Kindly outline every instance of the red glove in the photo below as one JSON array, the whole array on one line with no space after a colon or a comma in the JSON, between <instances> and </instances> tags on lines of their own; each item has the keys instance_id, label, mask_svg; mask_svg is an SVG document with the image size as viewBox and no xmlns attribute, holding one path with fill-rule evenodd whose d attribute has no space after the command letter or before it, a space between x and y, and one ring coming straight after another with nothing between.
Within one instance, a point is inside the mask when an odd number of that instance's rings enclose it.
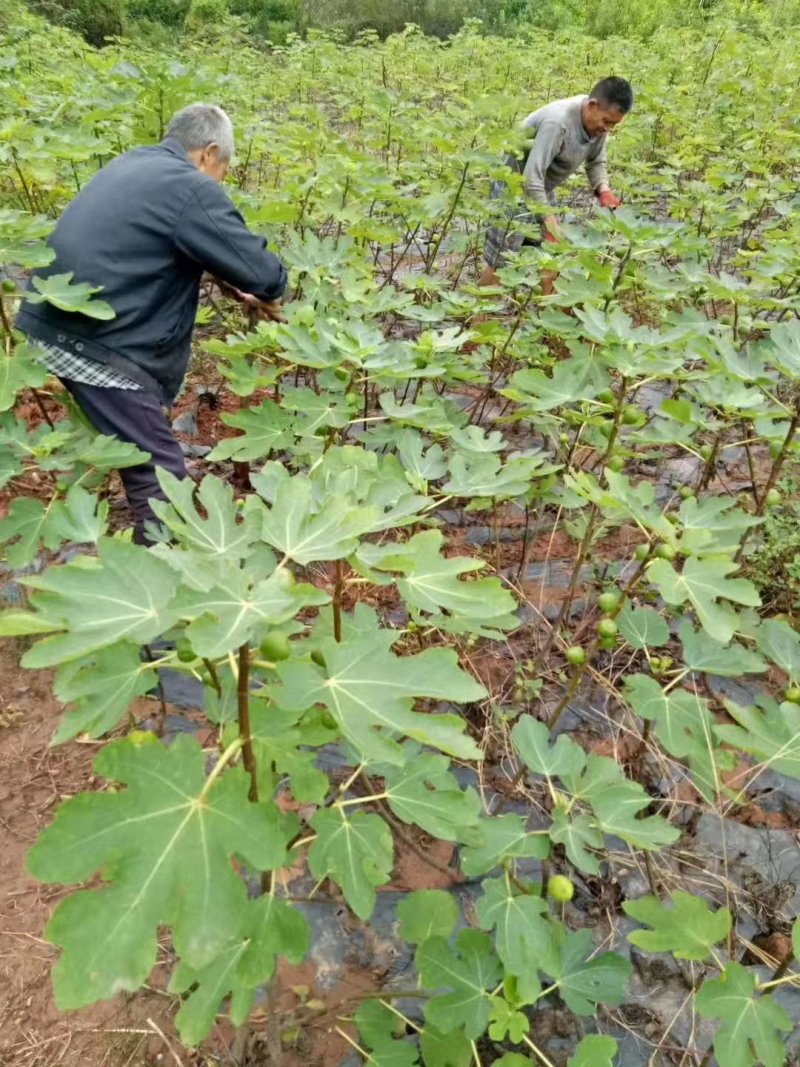
<instances>
[{"instance_id":1,"label":"red glove","mask_svg":"<svg viewBox=\"0 0 800 1067\"><path fill-rule=\"evenodd\" d=\"M601 207L604 208L615 209L619 207L621 203L621 199L616 196L610 189L603 189L598 195L598 200Z\"/></svg>"}]
</instances>

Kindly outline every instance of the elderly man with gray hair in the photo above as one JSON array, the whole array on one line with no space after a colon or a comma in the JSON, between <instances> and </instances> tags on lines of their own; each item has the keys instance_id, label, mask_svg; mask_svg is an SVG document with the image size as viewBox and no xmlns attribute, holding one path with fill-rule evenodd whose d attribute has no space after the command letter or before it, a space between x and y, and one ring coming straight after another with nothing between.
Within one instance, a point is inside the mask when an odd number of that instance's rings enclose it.
<instances>
[{"instance_id":1,"label":"elderly man with gray hair","mask_svg":"<svg viewBox=\"0 0 800 1067\"><path fill-rule=\"evenodd\" d=\"M15 326L42 350L42 360L54 375L58 376L97 431L134 444L151 455L148 462L120 471L135 523L134 541L148 545L147 523L155 520L148 501L163 496L155 474L158 466L182 478L186 473L183 454L164 413L181 388L189 359L201 277L206 270L262 317L280 319L287 271L267 248L265 239L252 233L222 188L235 146L231 121L220 107L194 103L174 116L160 145L136 148L114 159L96 174L67 207L48 242L56 254L50 266L35 273L40 277L73 272L74 282L102 286L102 297L114 308L115 318L104 322L48 304L24 302Z\"/></svg>"}]
</instances>

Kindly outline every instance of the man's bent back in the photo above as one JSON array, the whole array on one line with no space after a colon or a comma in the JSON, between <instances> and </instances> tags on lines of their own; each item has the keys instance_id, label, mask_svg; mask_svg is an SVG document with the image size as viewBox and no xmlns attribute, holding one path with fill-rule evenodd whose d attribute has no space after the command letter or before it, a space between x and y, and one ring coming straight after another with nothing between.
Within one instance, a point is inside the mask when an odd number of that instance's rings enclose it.
<instances>
[{"instance_id":1,"label":"man's bent back","mask_svg":"<svg viewBox=\"0 0 800 1067\"><path fill-rule=\"evenodd\" d=\"M172 403L180 388L188 365L201 276L206 270L224 282L252 307L276 318L287 272L259 236L251 233L221 186L233 151L231 119L218 107L196 103L175 115L160 146L136 148L112 161L93 178L66 209L49 241L56 257L49 267L36 273L41 277L72 272L76 282L102 287L102 298L112 306L116 316L107 322L59 309L48 303L24 303L15 325L43 349L43 361L62 381L97 430L137 445L152 456L147 463L120 471L135 521L137 542L148 543L146 524L154 519L148 500L162 495L155 471L158 466L180 477L185 475L184 457L161 408Z\"/></svg>"}]
</instances>

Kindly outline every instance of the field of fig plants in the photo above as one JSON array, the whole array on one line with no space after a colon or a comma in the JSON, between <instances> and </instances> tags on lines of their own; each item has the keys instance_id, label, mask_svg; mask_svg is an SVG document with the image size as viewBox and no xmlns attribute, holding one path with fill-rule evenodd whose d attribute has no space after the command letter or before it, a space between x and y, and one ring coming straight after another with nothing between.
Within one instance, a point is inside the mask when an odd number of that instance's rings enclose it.
<instances>
[{"instance_id":1,"label":"field of fig plants","mask_svg":"<svg viewBox=\"0 0 800 1067\"><path fill-rule=\"evenodd\" d=\"M790 507L800 400L799 36L760 37L721 23L706 34L666 32L644 43L534 34L499 42L470 25L446 44L417 33L347 44L315 35L263 53L224 27L160 53L123 41L99 51L12 6L0 18L0 336L0 539L3 555L0 631L16 662L46 678L64 713L51 727L53 746L95 743L94 776L53 810L25 862L34 880L63 888L43 937L58 950L51 982L63 1012L137 992L164 963L177 1036L168 1046L177 1063L369 1063L377 1067L778 1066L800 1062L800 848L800 640L787 591L753 577L767 516ZM136 449L93 433L12 326L28 271L50 260L46 238L65 203L115 153L159 138L176 108L202 98L229 109L239 137L228 191L291 270L286 323L252 324L212 286L203 291L192 366L174 423L191 459L192 479L163 478L162 540L150 550L131 543L115 470L137 462ZM496 290L477 287L489 189L520 119L546 100L583 91L609 72L630 78L638 102L610 146L612 182L625 201L615 214L593 208L579 177L564 191L564 241L512 257ZM101 292L62 275L37 285L37 298L94 317L114 315ZM285 975L307 960L312 986L286 1009ZM338 1060L319 1053L316 1034L336 1034L347 1051ZM203 1048L220 1024L232 1035L227 1059ZM413 887L396 875L400 856L417 864ZM555 293L541 295L541 270L558 269ZM341 967L361 980L342 993Z\"/></svg>"}]
</instances>

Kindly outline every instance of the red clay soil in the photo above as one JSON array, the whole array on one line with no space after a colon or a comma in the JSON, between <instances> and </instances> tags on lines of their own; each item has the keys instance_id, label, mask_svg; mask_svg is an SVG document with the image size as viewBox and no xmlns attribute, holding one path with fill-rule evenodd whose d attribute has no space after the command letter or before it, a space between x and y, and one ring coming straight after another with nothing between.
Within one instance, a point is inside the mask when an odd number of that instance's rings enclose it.
<instances>
[{"instance_id":1,"label":"red clay soil","mask_svg":"<svg viewBox=\"0 0 800 1067\"><path fill-rule=\"evenodd\" d=\"M104 785L93 774L91 764L101 742L73 742L55 749L48 746L63 708L51 693L51 672L22 670L16 665L26 646L20 641L0 640L0 826L4 835L0 857L0 1067L261 1067L269 1062L266 1011L257 1009L251 1020L244 1053L235 1056L236 1034L222 1017L200 1050L186 1049L178 1039L173 1021L180 1000L167 992L171 962L168 939L163 938L160 960L147 989L75 1013L61 1013L55 1005L49 973L58 954L42 935L54 906L68 893L63 887L40 885L25 872L25 855L42 829L50 823L61 799ZM372 969L346 968L336 987L323 993L314 986L317 976L312 963L292 967L283 961L279 967L275 1006L280 1016L283 1067L338 1067L352 1049L342 1031L352 1039L355 1030L343 1019L356 1009L360 995L378 990L381 976ZM420 858L427 850L442 867L451 860L453 846L409 829L419 852L399 845L394 878L385 890L429 888L453 882ZM153 717L155 701L140 699L130 709L138 722ZM300 868L278 875L281 885L301 873Z\"/></svg>"},{"instance_id":2,"label":"red clay soil","mask_svg":"<svg viewBox=\"0 0 800 1067\"><path fill-rule=\"evenodd\" d=\"M59 398L62 390L56 381L52 390L46 389L37 391L41 406L30 392L22 394L24 399L18 401L14 408L15 417L26 422L31 430L38 428L45 421L45 413L53 424L65 417L66 411Z\"/></svg>"},{"instance_id":3,"label":"red clay soil","mask_svg":"<svg viewBox=\"0 0 800 1067\"><path fill-rule=\"evenodd\" d=\"M172 420L189 411L194 411L197 421L198 431L196 435L190 436L184 433L175 433L179 440L188 441L213 447L220 440L238 435L239 431L223 422L222 415L235 413L243 409L255 409L266 399L272 398L272 392L264 389L256 390L251 396L240 398L223 387L217 395L216 389L198 394L202 389L190 374L189 385L176 402L170 413Z\"/></svg>"},{"instance_id":4,"label":"red clay soil","mask_svg":"<svg viewBox=\"0 0 800 1067\"><path fill-rule=\"evenodd\" d=\"M62 709L51 694L49 673L21 671L16 665L23 650L18 642L0 641L0 675L3 681L0 702L0 823L3 833L3 847L0 851L0 1066L5 1067L149 1067L176 1062L169 1049L180 1049L171 1024L175 999L164 994L167 976L163 968L155 975L154 990L64 1015L55 1006L49 974L57 953L42 937L51 910L66 891L61 887L41 886L24 872L25 855L40 831L49 824L60 799L97 785L90 766L97 745L73 743L53 750L48 746ZM209 1067L226 1062L221 1058L200 1058L181 1049L179 1062L185 1067ZM153 704L138 700L134 714L152 714ZM225 1048L221 1035L215 1039L219 1049Z\"/></svg>"}]
</instances>

